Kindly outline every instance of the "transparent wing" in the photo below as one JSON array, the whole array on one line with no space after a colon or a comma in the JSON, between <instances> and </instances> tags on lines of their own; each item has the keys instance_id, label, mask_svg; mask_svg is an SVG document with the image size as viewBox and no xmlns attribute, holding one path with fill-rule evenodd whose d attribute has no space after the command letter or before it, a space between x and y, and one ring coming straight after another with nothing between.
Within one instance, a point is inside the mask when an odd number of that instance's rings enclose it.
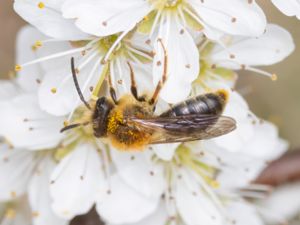
<instances>
[{"instance_id":1,"label":"transparent wing","mask_svg":"<svg viewBox=\"0 0 300 225\"><path fill-rule=\"evenodd\" d=\"M130 118L130 120L139 126L143 128L145 132L149 132L153 133L150 144L170 143L179 142L186 142L190 141L199 140L209 139L223 135L228 133L232 131L236 128L236 121L232 118L223 116L201 115L194 114L190 115L186 115L174 117L159 117L140 119L142 118Z\"/></svg>"}]
</instances>

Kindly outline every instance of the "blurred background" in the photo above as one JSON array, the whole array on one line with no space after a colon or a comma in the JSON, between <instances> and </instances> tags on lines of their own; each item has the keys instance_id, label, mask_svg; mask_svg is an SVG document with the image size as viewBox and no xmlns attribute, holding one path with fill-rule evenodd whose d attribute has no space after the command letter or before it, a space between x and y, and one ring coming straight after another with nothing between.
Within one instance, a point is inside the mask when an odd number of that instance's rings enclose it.
<instances>
[{"instance_id":1,"label":"blurred background","mask_svg":"<svg viewBox=\"0 0 300 225\"><path fill-rule=\"evenodd\" d=\"M269 1L263 0L256 1L263 7L269 19L269 22L278 24L284 27L291 32L298 47L293 54L284 61L274 66L263 68L278 75L278 81L274 82L267 78L256 74L252 74L249 72L241 74L237 89L243 92L250 105L251 109L260 117L270 120L279 126L282 137L286 138L291 143L291 150L300 147L299 129L300 125L300 74L300 22L295 18L289 18L280 13ZM10 0L0 0L0 26L2 31L0 35L0 77L7 77L9 73L14 67L15 43L16 33L25 23L18 15L14 13L12 6L13 2Z\"/></svg>"}]
</instances>

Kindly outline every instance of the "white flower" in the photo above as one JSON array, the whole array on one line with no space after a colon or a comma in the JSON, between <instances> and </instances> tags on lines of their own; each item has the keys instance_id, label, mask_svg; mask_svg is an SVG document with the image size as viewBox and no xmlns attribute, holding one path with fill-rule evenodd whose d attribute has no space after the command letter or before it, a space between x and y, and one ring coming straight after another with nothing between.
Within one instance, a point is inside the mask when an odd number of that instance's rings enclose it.
<instances>
[{"instance_id":1,"label":"white flower","mask_svg":"<svg viewBox=\"0 0 300 225\"><path fill-rule=\"evenodd\" d=\"M25 193L28 185L29 199L32 207L42 213L43 201L48 201L56 214L66 220L70 220L77 215L87 213L94 204L96 200L99 207L105 206L109 213L114 205L103 193L113 192L118 194L118 200L125 203L129 193L131 197L131 203L126 203L128 209L138 207L140 211L139 214L133 213L132 217L128 217L129 222L133 222L153 212L157 204L157 200L150 197L148 198L131 191L122 180L112 177L111 182L107 177L109 173L108 157L105 152L106 147L99 141L94 138L93 134L89 130L81 129L76 130L65 135L60 134L59 129L63 127L63 121L64 117L57 117L47 114L40 109L37 100L37 96L33 94L21 94L12 100L7 99L5 103L5 108L0 113L2 118L0 124L6 124L13 129L2 129L0 133L11 145L34 150L36 151L27 151L23 150L17 151L2 150L3 157L3 167L0 174L6 185L1 186L2 200L7 200ZM35 171L40 172L48 169L46 159L42 160L39 156L47 153L59 160L59 164L53 168L50 173L46 177L40 176L38 172L35 179ZM50 201L42 191L47 189L48 186L52 201ZM14 175L13 179L7 174L14 169ZM45 185L42 190L38 189Z\"/></svg>"},{"instance_id":2,"label":"white flower","mask_svg":"<svg viewBox=\"0 0 300 225\"><path fill-rule=\"evenodd\" d=\"M200 47L200 54L202 55L201 62L201 73L196 83L201 85L205 84L208 88L214 85L212 81L218 82L221 85L226 84L230 78L234 78L233 70L246 70L255 72L269 77L275 81L277 77L276 75L257 68L257 66L268 66L279 62L283 60L287 57L294 51L295 47L291 34L286 30L278 25L268 24L264 33L264 34L256 38L246 37L224 36L223 39L226 44L225 48L219 45L216 45L209 42L204 42ZM233 86L230 82L228 86Z\"/></svg>"},{"instance_id":3,"label":"white flower","mask_svg":"<svg viewBox=\"0 0 300 225\"><path fill-rule=\"evenodd\" d=\"M215 36L219 36L220 31L230 34L257 36L263 33L266 23L264 15L262 11L254 1L250 3L239 1L232 1L224 3L223 1L209 1L181 0L151 0L147 1L139 0L133 0L125 2L118 0L112 2L100 1L87 1L80 3L77 1L69 0L64 2L62 9L63 13L66 18L76 18L76 25L82 30L88 33L99 36L105 36L114 34L120 32L127 33L140 22L137 30L148 33L154 45L156 54L153 63L154 85L161 79L162 68L161 64L163 57L156 40L162 39L166 46L169 57L169 61L168 79L160 95L161 98L170 103L175 103L183 100L190 94L191 88L191 83L196 79L199 72L199 55L196 50L196 46L193 39L187 28L198 31L204 29L204 33L210 38L216 39Z\"/></svg>"},{"instance_id":4,"label":"white flower","mask_svg":"<svg viewBox=\"0 0 300 225\"><path fill-rule=\"evenodd\" d=\"M249 185L265 167L268 161L280 156L287 148L287 143L278 138L277 130L274 125L264 122L260 122L255 118L248 116L249 110L243 108L243 102L232 93L231 101L236 104L229 102L232 112L241 113L245 123L248 119L248 124L245 129L253 130L245 137L238 135L244 131L238 131L234 139L226 140L226 135L222 141L217 138L212 140L197 142L176 146L169 150L174 153L172 159L168 161L161 161L155 157L153 149L140 153L124 153L112 150L111 155L119 176L138 193L150 197L163 195L162 201L166 211L163 215L157 212L146 220L159 220L159 224L164 224L168 221L177 224L185 224L189 225L202 224L204 220L206 224L221 224L225 221L237 221L237 224L262 224L255 206L241 200L241 196L252 198L261 198L265 196L264 191L269 191L268 187L256 185ZM104 214L102 217L113 224L123 224L124 217L111 218L115 215L122 215L122 207L116 208L108 215ZM238 142L234 152L230 153L230 142ZM240 214L233 213L238 209L242 210ZM136 224L148 224L144 221ZM227 115L236 117L234 113ZM113 191L109 196L113 198ZM157 214L162 217L156 219ZM215 175L213 171L218 171Z\"/></svg>"},{"instance_id":5,"label":"white flower","mask_svg":"<svg viewBox=\"0 0 300 225\"><path fill-rule=\"evenodd\" d=\"M275 189L273 193L266 199L262 200L258 203L259 209L261 213L268 222L274 224L281 223L285 223L297 215L300 211L300 202L296 200L300 197L300 182L294 182L294 183L283 185Z\"/></svg>"},{"instance_id":6,"label":"white flower","mask_svg":"<svg viewBox=\"0 0 300 225\"><path fill-rule=\"evenodd\" d=\"M65 115L73 112L75 108L81 104L72 78L70 61L71 57L75 57L79 83L84 96L89 99L98 95L104 79L110 74L113 86L117 91L117 97L130 90L129 77L130 73L127 61L131 62L136 77L140 92L153 90L150 79L151 79L150 69L149 65L143 64L153 58L148 46L142 36L132 36L130 39L124 38L121 43L116 43L118 36L114 36L105 38L96 38L91 41L73 42L71 44L67 42L58 42L50 40L40 34L32 28L25 28L21 33L18 40L18 51L20 51L16 68L19 72L18 76L22 86L28 85L34 91L32 83L39 83L39 101L42 109L49 113L56 115ZM32 49L30 48L34 40L39 40L35 44ZM24 58L29 59L30 63L25 63ZM27 46L28 52L22 49ZM113 53L115 42L117 45Z\"/></svg>"},{"instance_id":7,"label":"white flower","mask_svg":"<svg viewBox=\"0 0 300 225\"><path fill-rule=\"evenodd\" d=\"M61 5L63 1L55 1L47 0L43 1L33 0L25 0L27 1L19 0L14 0L14 9L21 17L40 29L46 35L54 38L66 40L80 40L84 39L88 37L88 35L81 31L74 25L74 22L75 21L63 18L61 10Z\"/></svg>"},{"instance_id":8,"label":"white flower","mask_svg":"<svg viewBox=\"0 0 300 225\"><path fill-rule=\"evenodd\" d=\"M116 0L108 2L104 0L79 2L72 0L67 0L62 5L62 11L65 18L76 18L76 25L82 30L90 34L101 36L105 36L121 32L126 32L134 28L144 17L144 20L151 20L150 22L154 27L163 23L170 23L171 15L174 14L177 18L175 23L181 23L188 26L193 21L206 29L213 28L229 34L240 35L246 35L258 36L263 32L266 22L265 17L262 11L255 2L251 2L236 0L232 0L226 2L219 0L202 1L188 0L132 0L124 2L120 0Z\"/></svg>"},{"instance_id":9,"label":"white flower","mask_svg":"<svg viewBox=\"0 0 300 225\"><path fill-rule=\"evenodd\" d=\"M0 147L1 152L0 157L1 161L0 166L0 175L2 183L0 187L0 201L14 201L26 194L28 194L28 199L32 213L31 215L34 225L60 224L63 225L68 222L55 216L51 208L51 202L49 192L50 182L49 184L50 175L55 165L50 153L40 153L29 151L22 149L15 149L5 144L1 144Z\"/></svg>"},{"instance_id":10,"label":"white flower","mask_svg":"<svg viewBox=\"0 0 300 225\"><path fill-rule=\"evenodd\" d=\"M288 16L296 16L299 20L300 18L300 4L299 0L284 0L286 1L280 0L271 0L276 7L283 13Z\"/></svg>"}]
</instances>

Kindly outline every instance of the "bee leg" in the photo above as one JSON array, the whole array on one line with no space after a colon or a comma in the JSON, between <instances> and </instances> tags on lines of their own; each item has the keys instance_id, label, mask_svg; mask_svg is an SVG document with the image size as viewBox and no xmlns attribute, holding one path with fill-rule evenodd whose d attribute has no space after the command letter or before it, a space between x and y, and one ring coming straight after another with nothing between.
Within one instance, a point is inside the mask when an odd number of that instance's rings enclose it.
<instances>
[{"instance_id":1,"label":"bee leg","mask_svg":"<svg viewBox=\"0 0 300 225\"><path fill-rule=\"evenodd\" d=\"M165 83L167 79L168 67L168 56L167 51L162 41L162 39L158 39L158 41L162 46L163 51L164 55L164 61L163 65L164 65L163 71L162 78L158 83L156 87L152 97L149 102L149 104L154 105L157 101L159 94Z\"/></svg>"},{"instance_id":2,"label":"bee leg","mask_svg":"<svg viewBox=\"0 0 300 225\"><path fill-rule=\"evenodd\" d=\"M127 63L129 67L130 71L131 85L131 92L134 97L137 101L141 101L141 102L145 101L145 98L138 95L138 93L135 79L135 75L131 64L129 64L131 63L127 61Z\"/></svg>"},{"instance_id":3,"label":"bee leg","mask_svg":"<svg viewBox=\"0 0 300 225\"><path fill-rule=\"evenodd\" d=\"M111 97L113 101L117 106L118 102L116 95L116 92L113 86L112 81L111 75L108 69L108 78L109 90Z\"/></svg>"}]
</instances>

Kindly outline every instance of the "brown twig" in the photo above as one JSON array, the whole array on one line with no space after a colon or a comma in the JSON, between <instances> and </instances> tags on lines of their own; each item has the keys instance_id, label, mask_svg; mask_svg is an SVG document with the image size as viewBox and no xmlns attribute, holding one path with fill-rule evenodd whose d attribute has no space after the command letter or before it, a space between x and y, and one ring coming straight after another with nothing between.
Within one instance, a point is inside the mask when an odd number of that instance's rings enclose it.
<instances>
[{"instance_id":1,"label":"brown twig","mask_svg":"<svg viewBox=\"0 0 300 225\"><path fill-rule=\"evenodd\" d=\"M275 186L283 185L283 184L292 182L300 180L300 151L292 151L279 159L271 163L261 174L257 179L256 182L257 183Z\"/></svg>"}]
</instances>

